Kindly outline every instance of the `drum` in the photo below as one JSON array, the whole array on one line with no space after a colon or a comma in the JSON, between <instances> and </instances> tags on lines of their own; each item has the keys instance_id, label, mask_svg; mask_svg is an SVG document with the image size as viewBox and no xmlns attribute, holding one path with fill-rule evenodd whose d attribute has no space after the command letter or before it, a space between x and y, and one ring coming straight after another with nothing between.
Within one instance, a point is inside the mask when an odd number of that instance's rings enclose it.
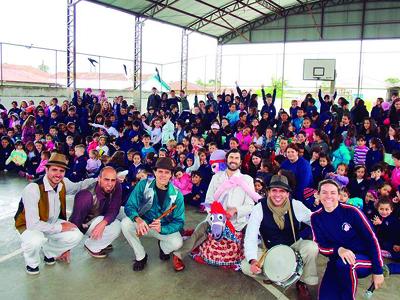
<instances>
[{"instance_id":1,"label":"drum","mask_svg":"<svg viewBox=\"0 0 400 300\"><path fill-rule=\"evenodd\" d=\"M268 250L263 266L263 272L266 277L274 283L279 286L285 288L289 286L298 280L301 276L303 272L303 262L300 254L288 246L284 245L277 245Z\"/></svg>"}]
</instances>

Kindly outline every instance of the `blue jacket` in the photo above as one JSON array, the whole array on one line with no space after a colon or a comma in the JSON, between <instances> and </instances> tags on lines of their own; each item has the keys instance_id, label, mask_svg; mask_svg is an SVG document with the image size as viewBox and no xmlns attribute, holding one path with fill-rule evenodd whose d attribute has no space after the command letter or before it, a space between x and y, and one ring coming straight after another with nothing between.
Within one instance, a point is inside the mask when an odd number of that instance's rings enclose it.
<instances>
[{"instance_id":1,"label":"blue jacket","mask_svg":"<svg viewBox=\"0 0 400 300\"><path fill-rule=\"evenodd\" d=\"M359 209L349 205L340 203L336 209L329 213L322 208L313 213L311 217L311 222L314 240L318 245L320 253L332 259L339 259L338 250L341 247L351 250L354 254L363 254L369 257L372 263L372 274L382 274L383 261L381 256L381 252L379 244L374 232L369 222L363 213Z\"/></svg>"},{"instance_id":2,"label":"blue jacket","mask_svg":"<svg viewBox=\"0 0 400 300\"><path fill-rule=\"evenodd\" d=\"M164 235L175 233L183 229L185 218L184 198L181 192L174 187L172 183L168 183L168 189L162 207L158 199L155 186L156 180L150 180L142 179L135 187L132 193L131 193L125 206L125 214L134 222L135 217L139 216L148 224L152 223L157 218L160 216L174 204L177 206L169 215L161 219L161 234ZM147 205L151 205L148 210L143 208Z\"/></svg>"},{"instance_id":3,"label":"blue jacket","mask_svg":"<svg viewBox=\"0 0 400 300\"><path fill-rule=\"evenodd\" d=\"M295 190L293 192L293 198L300 201L304 200L303 192L306 187L311 187L313 182L311 167L308 161L301 157L294 163L292 163L288 160L286 160L282 163L281 168L282 169L288 170L293 172L297 181Z\"/></svg>"}]
</instances>

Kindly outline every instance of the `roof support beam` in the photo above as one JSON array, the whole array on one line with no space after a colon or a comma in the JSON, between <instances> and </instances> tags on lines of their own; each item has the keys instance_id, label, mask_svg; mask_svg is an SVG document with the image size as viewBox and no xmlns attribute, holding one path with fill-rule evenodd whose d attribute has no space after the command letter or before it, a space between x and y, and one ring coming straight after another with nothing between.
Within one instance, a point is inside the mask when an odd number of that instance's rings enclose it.
<instances>
[{"instance_id":1,"label":"roof support beam","mask_svg":"<svg viewBox=\"0 0 400 300\"><path fill-rule=\"evenodd\" d=\"M76 89L76 6L77 2L72 0L67 0L67 88L72 88L74 92Z\"/></svg>"},{"instance_id":2,"label":"roof support beam","mask_svg":"<svg viewBox=\"0 0 400 300\"><path fill-rule=\"evenodd\" d=\"M157 1L157 3L154 3L149 7L140 12L141 15L148 15L149 17L153 17L159 12L165 9L166 8L168 8L173 4L179 1L180 0L160 0L162 1Z\"/></svg>"},{"instance_id":3,"label":"roof support beam","mask_svg":"<svg viewBox=\"0 0 400 300\"><path fill-rule=\"evenodd\" d=\"M251 3L250 4L250 0L246 0L242 1L241 0L237 0L237 2L241 4L245 7L247 7L252 10L262 15L262 16L266 16L268 15L263 12L259 10L252 6L252 5L256 3L258 1L255 1Z\"/></svg>"},{"instance_id":4,"label":"roof support beam","mask_svg":"<svg viewBox=\"0 0 400 300\"><path fill-rule=\"evenodd\" d=\"M189 28L193 30L197 31L210 23L214 23L215 20L221 19L225 16L229 14L236 16L232 14L232 13L243 8L245 6L243 3L234 1L234 2L228 4L224 6L219 9L215 6L216 9L208 14L204 16L200 19L189 24L188 27ZM229 24L228 31L234 30L232 26ZM248 23L249 21L242 18L241 19L243 22ZM225 23L228 23L225 21L224 19Z\"/></svg>"},{"instance_id":5,"label":"roof support beam","mask_svg":"<svg viewBox=\"0 0 400 300\"><path fill-rule=\"evenodd\" d=\"M180 89L185 91L185 93L187 89L188 73L188 52L189 34L188 30L182 28L181 52L181 64L180 85Z\"/></svg>"},{"instance_id":6,"label":"roof support beam","mask_svg":"<svg viewBox=\"0 0 400 300\"><path fill-rule=\"evenodd\" d=\"M214 9L214 12L212 13L218 12L221 16L222 14L227 15L229 15L236 18L237 19L241 20L243 22L248 22L250 21L242 18L242 17L235 15L231 12L228 10L224 10L226 9L221 7L217 7L201 0L194 0L197 2L205 5L210 7Z\"/></svg>"},{"instance_id":7,"label":"roof support beam","mask_svg":"<svg viewBox=\"0 0 400 300\"><path fill-rule=\"evenodd\" d=\"M216 52L216 56L215 75L215 93L217 94L219 93L221 88L222 70L222 45L218 44L217 47Z\"/></svg>"},{"instance_id":8,"label":"roof support beam","mask_svg":"<svg viewBox=\"0 0 400 300\"><path fill-rule=\"evenodd\" d=\"M142 45L143 25L144 19L138 16L135 18L135 22L134 45L134 64L133 83L134 91L138 91L139 95L138 108L141 109L142 91Z\"/></svg>"},{"instance_id":9,"label":"roof support beam","mask_svg":"<svg viewBox=\"0 0 400 300\"><path fill-rule=\"evenodd\" d=\"M301 14L303 14L309 10L314 10L321 9L323 5L325 8L330 7L347 4L356 3L360 3L365 0L325 0L324 4L320 1L315 1L307 4L301 5L295 6L285 10L282 16L274 13L270 14L266 17L262 17L242 26L223 35L218 38L218 43L224 44L233 39L243 34L261 26L283 18L286 16Z\"/></svg>"},{"instance_id":10,"label":"roof support beam","mask_svg":"<svg viewBox=\"0 0 400 300\"><path fill-rule=\"evenodd\" d=\"M213 21L208 21L204 19L204 18L182 10L172 6L169 6L165 4L158 2L154 0L147 0L152 3L157 4L165 8L171 9L184 15L190 16L194 18L198 19L202 21L206 21L207 23L211 23L217 26L224 28L228 30L232 30L232 28L230 28L221 24L217 23Z\"/></svg>"},{"instance_id":11,"label":"roof support beam","mask_svg":"<svg viewBox=\"0 0 400 300\"><path fill-rule=\"evenodd\" d=\"M284 8L276 4L276 3L272 1L260 0L262 1L258 1L258 5L259 4L281 16L283 15Z\"/></svg>"}]
</instances>

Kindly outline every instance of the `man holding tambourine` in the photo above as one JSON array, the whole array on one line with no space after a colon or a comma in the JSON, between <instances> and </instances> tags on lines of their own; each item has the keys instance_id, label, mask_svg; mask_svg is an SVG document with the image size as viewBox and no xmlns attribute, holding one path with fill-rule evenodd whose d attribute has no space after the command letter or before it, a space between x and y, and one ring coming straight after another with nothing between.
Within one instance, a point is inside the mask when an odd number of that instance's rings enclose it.
<instances>
[{"instance_id":1,"label":"man holding tambourine","mask_svg":"<svg viewBox=\"0 0 400 300\"><path fill-rule=\"evenodd\" d=\"M304 240L299 237L300 222L310 225L310 221L311 211L299 201L295 200L291 200L289 196L291 191L287 178L281 175L274 175L268 187L268 197L260 200L258 204L254 206L248 224L246 232L244 245L245 251L245 259L241 264L243 273L250 276L268 279L279 286L286 287L297 281L296 285L298 293L300 299L311 299L307 285L314 285L318 284L318 279L316 263L316 259L318 255L318 247L316 243L310 240ZM265 245L270 250L262 250L258 248L258 236L261 235Z\"/></svg>"}]
</instances>

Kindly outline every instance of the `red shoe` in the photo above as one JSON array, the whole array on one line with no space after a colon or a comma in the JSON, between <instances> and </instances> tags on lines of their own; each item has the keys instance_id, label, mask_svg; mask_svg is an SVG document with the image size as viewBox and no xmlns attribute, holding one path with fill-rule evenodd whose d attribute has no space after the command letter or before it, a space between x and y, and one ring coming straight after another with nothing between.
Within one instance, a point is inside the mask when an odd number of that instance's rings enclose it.
<instances>
[{"instance_id":1,"label":"red shoe","mask_svg":"<svg viewBox=\"0 0 400 300\"><path fill-rule=\"evenodd\" d=\"M298 297L299 300L312 300L311 295L306 284L300 281L299 280L296 284L296 286Z\"/></svg>"},{"instance_id":2,"label":"red shoe","mask_svg":"<svg viewBox=\"0 0 400 300\"><path fill-rule=\"evenodd\" d=\"M180 258L175 255L173 255L173 264L175 271L179 272L180 271L184 270L185 266L183 262Z\"/></svg>"}]
</instances>

